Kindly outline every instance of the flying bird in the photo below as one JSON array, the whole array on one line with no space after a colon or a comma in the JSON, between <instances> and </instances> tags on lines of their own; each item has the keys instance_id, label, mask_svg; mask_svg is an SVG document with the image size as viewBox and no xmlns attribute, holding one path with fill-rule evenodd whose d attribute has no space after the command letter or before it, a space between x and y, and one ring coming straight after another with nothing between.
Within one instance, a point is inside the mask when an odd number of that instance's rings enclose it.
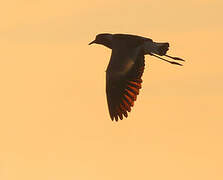
<instances>
[{"instance_id":1,"label":"flying bird","mask_svg":"<svg viewBox=\"0 0 223 180\"><path fill-rule=\"evenodd\" d=\"M118 119L122 120L123 116L128 117L128 112L130 112L138 95L141 88L142 81L142 77L144 70L145 64L144 55L149 55L154 56L160 59L169 63L182 66L183 65L179 63L174 61L167 60L159 56L163 56L179 61L185 61L178 57L173 57L166 54L169 48L169 43L166 42L162 43L158 42L154 42L152 39L134 35L124 34L115 34L103 33L97 35L95 39L88 44L90 45L94 43L103 45L112 50L110 61L106 70L106 90L107 100L109 112L111 119L118 121Z\"/></svg>"}]
</instances>

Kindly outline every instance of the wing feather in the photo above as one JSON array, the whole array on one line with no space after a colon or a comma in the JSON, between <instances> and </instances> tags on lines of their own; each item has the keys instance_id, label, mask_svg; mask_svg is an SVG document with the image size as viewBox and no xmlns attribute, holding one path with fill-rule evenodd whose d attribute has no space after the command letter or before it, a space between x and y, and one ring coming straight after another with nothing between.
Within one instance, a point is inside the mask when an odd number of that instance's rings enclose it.
<instances>
[{"instance_id":1,"label":"wing feather","mask_svg":"<svg viewBox=\"0 0 223 180\"><path fill-rule=\"evenodd\" d=\"M144 70L145 63L144 58L144 53L140 52L137 57L134 64L128 72L123 75L124 74L117 76L112 75L112 73L117 73L113 71L105 73L107 77L106 80L106 90L108 106L111 119L114 120L118 121L118 119L122 120L123 116L128 117L128 113L126 112L130 112L132 107L134 106L134 101L136 101L140 88L141 90L142 78L141 80Z\"/></svg>"}]
</instances>

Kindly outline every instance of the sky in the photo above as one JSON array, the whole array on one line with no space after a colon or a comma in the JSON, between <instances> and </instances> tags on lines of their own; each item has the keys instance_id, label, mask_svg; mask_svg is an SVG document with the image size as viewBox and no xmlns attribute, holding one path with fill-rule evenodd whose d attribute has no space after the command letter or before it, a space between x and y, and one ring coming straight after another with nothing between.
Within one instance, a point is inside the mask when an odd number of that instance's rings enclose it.
<instances>
[{"instance_id":1,"label":"sky","mask_svg":"<svg viewBox=\"0 0 223 180\"><path fill-rule=\"evenodd\" d=\"M223 38L223 2L219 0L195 0L179 1L175 0L161 1L141 0L137 1L123 0L106 1L98 0L87 1L67 0L60 1L54 0L8 0L0 3L0 85L0 180L7 180L113 180L134 179L147 180L199 180L223 180L223 130L223 115L222 111L223 101L223 63L221 54ZM135 34L151 38L158 42L170 42L169 55L183 57L186 61L183 67L172 65L146 55L146 67L143 77L143 86L133 109L128 118L118 122L112 122L109 116L106 99L105 88L105 71L110 57L111 51L100 45L87 46L99 32Z\"/></svg>"}]
</instances>

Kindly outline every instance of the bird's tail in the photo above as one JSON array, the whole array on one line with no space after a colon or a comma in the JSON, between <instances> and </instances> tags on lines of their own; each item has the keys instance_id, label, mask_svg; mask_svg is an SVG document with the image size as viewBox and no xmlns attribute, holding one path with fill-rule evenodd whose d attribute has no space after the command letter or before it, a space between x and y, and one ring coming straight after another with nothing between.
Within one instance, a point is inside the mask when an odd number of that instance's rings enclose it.
<instances>
[{"instance_id":1,"label":"bird's tail","mask_svg":"<svg viewBox=\"0 0 223 180\"><path fill-rule=\"evenodd\" d=\"M145 54L149 54L152 53L162 56L166 54L169 49L169 43L159 43L155 42L147 41L144 45Z\"/></svg>"},{"instance_id":2,"label":"bird's tail","mask_svg":"<svg viewBox=\"0 0 223 180\"><path fill-rule=\"evenodd\" d=\"M144 45L144 50L145 54L148 54L156 57L167 62L172 63L170 64L183 65L177 62L167 60L161 57L158 56L165 56L174 60L180 61L184 61L184 60L178 57L174 57L166 54L169 49L169 43L159 43L151 41L147 41Z\"/></svg>"},{"instance_id":3,"label":"bird's tail","mask_svg":"<svg viewBox=\"0 0 223 180\"><path fill-rule=\"evenodd\" d=\"M166 54L169 49L169 43L158 43L154 42L155 46L156 46L155 51L154 53L160 55L161 56Z\"/></svg>"}]
</instances>

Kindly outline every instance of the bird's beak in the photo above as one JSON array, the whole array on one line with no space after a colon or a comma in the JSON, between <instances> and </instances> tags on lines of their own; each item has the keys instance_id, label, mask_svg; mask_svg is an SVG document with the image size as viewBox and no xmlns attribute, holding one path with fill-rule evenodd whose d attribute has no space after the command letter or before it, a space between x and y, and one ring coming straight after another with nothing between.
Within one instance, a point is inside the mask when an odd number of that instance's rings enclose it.
<instances>
[{"instance_id":1,"label":"bird's beak","mask_svg":"<svg viewBox=\"0 0 223 180\"><path fill-rule=\"evenodd\" d=\"M96 43L94 39L93 41L88 44L89 45L94 44L92 43Z\"/></svg>"}]
</instances>

